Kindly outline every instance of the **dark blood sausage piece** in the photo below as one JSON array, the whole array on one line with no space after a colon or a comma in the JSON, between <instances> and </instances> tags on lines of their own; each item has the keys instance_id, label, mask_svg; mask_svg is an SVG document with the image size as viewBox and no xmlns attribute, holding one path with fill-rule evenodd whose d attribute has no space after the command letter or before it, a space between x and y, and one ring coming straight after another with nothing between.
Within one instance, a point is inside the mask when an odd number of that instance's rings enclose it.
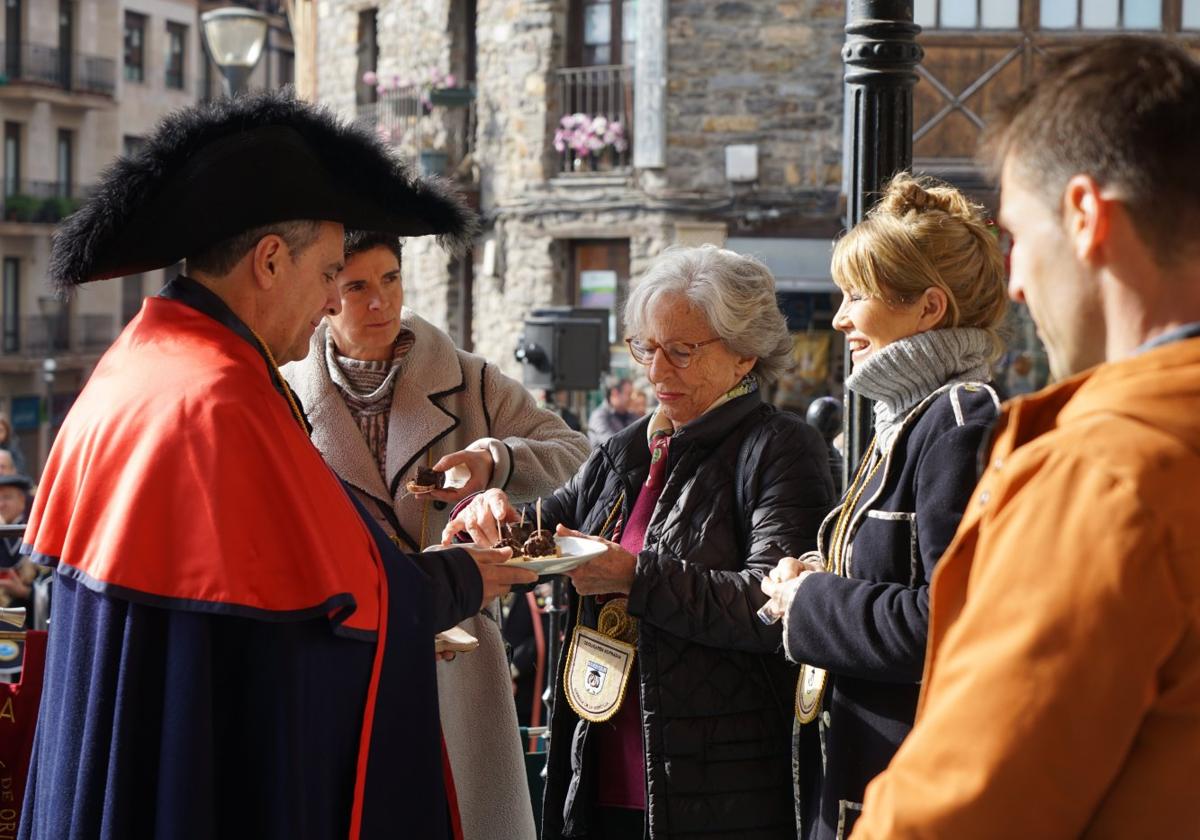
<instances>
[{"instance_id":1,"label":"dark blood sausage piece","mask_svg":"<svg viewBox=\"0 0 1200 840\"><path fill-rule=\"evenodd\" d=\"M421 487L432 487L438 489L443 489L445 480L445 473L418 466L416 471L416 475L413 481L414 484Z\"/></svg>"},{"instance_id":2,"label":"dark blood sausage piece","mask_svg":"<svg viewBox=\"0 0 1200 840\"><path fill-rule=\"evenodd\" d=\"M529 538L532 534L533 530L532 524L522 524L518 522L516 523L505 523L502 527L502 534L506 539L514 541L519 545L523 545Z\"/></svg>"},{"instance_id":3,"label":"dark blood sausage piece","mask_svg":"<svg viewBox=\"0 0 1200 840\"><path fill-rule=\"evenodd\" d=\"M523 556L523 545L521 542L509 537L500 540L493 545L493 549L512 548L512 558L516 559Z\"/></svg>"},{"instance_id":4,"label":"dark blood sausage piece","mask_svg":"<svg viewBox=\"0 0 1200 840\"><path fill-rule=\"evenodd\" d=\"M548 530L540 530L533 533L523 546L525 554L530 557L537 557L556 556L557 548L552 532Z\"/></svg>"}]
</instances>

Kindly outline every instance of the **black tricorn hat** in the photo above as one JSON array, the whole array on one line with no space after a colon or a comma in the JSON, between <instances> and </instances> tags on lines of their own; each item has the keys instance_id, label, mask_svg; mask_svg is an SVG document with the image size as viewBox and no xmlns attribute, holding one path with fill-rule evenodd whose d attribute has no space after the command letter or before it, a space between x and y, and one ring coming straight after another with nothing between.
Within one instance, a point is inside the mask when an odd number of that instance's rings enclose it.
<instances>
[{"instance_id":1,"label":"black tricorn hat","mask_svg":"<svg viewBox=\"0 0 1200 840\"><path fill-rule=\"evenodd\" d=\"M119 157L102 175L94 194L56 231L50 263L50 279L62 294L82 283L162 268L252 228L277 222L305 219L339 222L349 228L375 230L403 236L438 234L444 246L456 251L465 248L475 230L475 216L444 182L417 177L384 143L366 129L346 123L325 108L296 99L290 91L271 91L180 109L164 118L137 154Z\"/></svg>"}]
</instances>

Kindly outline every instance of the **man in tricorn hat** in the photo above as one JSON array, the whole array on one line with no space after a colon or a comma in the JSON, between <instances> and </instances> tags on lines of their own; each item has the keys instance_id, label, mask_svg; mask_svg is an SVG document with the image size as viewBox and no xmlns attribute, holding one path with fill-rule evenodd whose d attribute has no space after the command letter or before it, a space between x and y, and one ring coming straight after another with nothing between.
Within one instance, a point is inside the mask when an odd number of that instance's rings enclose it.
<instances>
[{"instance_id":1,"label":"man in tricorn hat","mask_svg":"<svg viewBox=\"0 0 1200 840\"><path fill-rule=\"evenodd\" d=\"M311 444L303 412L276 367L304 356L315 325L340 307L333 280L343 261L343 226L466 239L471 218L454 198L414 178L376 139L284 94L265 94L177 112L163 122L141 152L110 167L90 202L63 224L55 240L50 276L62 288L188 261L188 269L147 302L106 353L69 414L50 453L23 550L57 569L46 681L20 834L24 838L353 838L449 836L451 819L442 779L432 635L479 611L481 603L534 574L500 565L507 551L473 550L401 555L351 498Z\"/></svg>"}]
</instances>

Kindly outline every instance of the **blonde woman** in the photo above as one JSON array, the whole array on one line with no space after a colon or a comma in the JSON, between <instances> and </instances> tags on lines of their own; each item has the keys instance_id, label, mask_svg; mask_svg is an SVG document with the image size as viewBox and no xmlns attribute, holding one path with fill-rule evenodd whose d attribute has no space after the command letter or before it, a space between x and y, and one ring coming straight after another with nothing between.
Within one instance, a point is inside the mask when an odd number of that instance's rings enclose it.
<instances>
[{"instance_id":1,"label":"blonde woman","mask_svg":"<svg viewBox=\"0 0 1200 840\"><path fill-rule=\"evenodd\" d=\"M902 174L891 181L879 205L835 246L831 273L845 296L833 325L846 334L854 366L846 387L874 401L875 439L842 501L822 525L818 552L781 561L763 584L767 616L783 617L785 653L802 667L796 695L796 711L800 724L796 737L797 807L802 839L848 837L868 783L884 769L913 724L923 665L928 622L928 586L935 565L952 538L977 478L976 454L1000 407L996 392L988 385L990 365L1003 349L997 331L1007 307L1002 254L978 207L952 187Z\"/></svg>"}]
</instances>

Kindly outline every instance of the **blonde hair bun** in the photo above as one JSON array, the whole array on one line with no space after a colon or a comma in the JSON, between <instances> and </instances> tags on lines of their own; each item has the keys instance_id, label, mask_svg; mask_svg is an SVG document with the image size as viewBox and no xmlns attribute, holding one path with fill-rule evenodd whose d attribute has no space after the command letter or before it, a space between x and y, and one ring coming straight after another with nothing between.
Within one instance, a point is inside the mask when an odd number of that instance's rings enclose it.
<instances>
[{"instance_id":1,"label":"blonde hair bun","mask_svg":"<svg viewBox=\"0 0 1200 840\"><path fill-rule=\"evenodd\" d=\"M917 177L903 171L893 177L888 184L880 201L870 215L883 214L901 217L909 213L941 212L967 223L977 222L985 226L982 206L970 202L959 190L927 177Z\"/></svg>"}]
</instances>

